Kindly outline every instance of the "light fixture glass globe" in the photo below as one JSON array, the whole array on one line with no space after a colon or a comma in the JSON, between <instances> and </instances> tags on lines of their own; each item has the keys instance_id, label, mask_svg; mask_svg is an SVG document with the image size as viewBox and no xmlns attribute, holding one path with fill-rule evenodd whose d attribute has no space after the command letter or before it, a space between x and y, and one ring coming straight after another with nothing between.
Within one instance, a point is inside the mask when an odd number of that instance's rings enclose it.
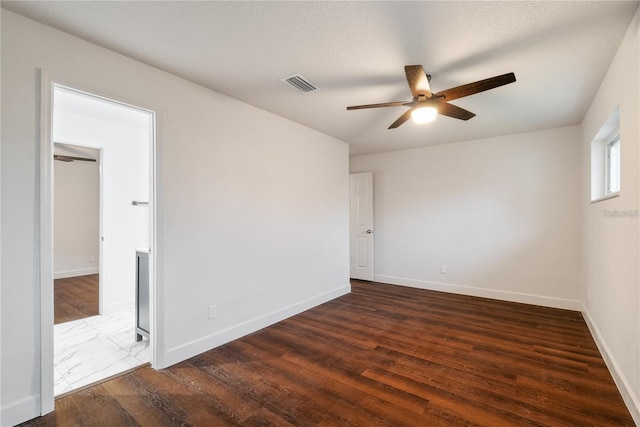
<instances>
[{"instance_id":1,"label":"light fixture glass globe","mask_svg":"<svg viewBox=\"0 0 640 427\"><path fill-rule=\"evenodd\" d=\"M421 107L416 109L412 111L411 116L414 123L419 123L419 124L431 122L436 118L438 112L436 108L432 106Z\"/></svg>"}]
</instances>

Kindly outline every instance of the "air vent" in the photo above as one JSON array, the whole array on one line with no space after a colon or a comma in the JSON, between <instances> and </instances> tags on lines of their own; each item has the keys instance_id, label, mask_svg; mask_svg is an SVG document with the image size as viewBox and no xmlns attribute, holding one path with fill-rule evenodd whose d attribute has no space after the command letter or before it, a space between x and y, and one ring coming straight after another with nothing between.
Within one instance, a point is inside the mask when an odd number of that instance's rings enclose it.
<instances>
[{"instance_id":1,"label":"air vent","mask_svg":"<svg viewBox=\"0 0 640 427\"><path fill-rule=\"evenodd\" d=\"M296 74L283 78L280 80L295 90L301 93L306 94L318 90L318 87L303 76L299 74Z\"/></svg>"}]
</instances>

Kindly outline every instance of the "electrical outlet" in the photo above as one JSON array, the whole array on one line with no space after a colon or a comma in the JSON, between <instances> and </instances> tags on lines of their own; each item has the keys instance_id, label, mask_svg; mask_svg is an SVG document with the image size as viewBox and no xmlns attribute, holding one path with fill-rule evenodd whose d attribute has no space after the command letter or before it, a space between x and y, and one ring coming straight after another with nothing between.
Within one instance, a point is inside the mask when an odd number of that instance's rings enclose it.
<instances>
[{"instance_id":1,"label":"electrical outlet","mask_svg":"<svg viewBox=\"0 0 640 427\"><path fill-rule=\"evenodd\" d=\"M441 274L447 274L447 266L445 265L441 265Z\"/></svg>"},{"instance_id":2,"label":"electrical outlet","mask_svg":"<svg viewBox=\"0 0 640 427\"><path fill-rule=\"evenodd\" d=\"M209 308L209 319L212 319L216 317L217 306L215 305L211 305Z\"/></svg>"}]
</instances>

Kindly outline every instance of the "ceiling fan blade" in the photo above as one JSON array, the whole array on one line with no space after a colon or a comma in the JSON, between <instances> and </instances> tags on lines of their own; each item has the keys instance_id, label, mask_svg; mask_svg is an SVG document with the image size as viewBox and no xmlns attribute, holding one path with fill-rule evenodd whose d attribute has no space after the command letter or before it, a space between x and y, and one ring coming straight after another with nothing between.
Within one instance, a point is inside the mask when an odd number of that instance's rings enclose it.
<instances>
[{"instance_id":1,"label":"ceiling fan blade","mask_svg":"<svg viewBox=\"0 0 640 427\"><path fill-rule=\"evenodd\" d=\"M96 160L97 159L72 156L60 155L54 155L54 160L57 160L67 162L79 161L96 162Z\"/></svg>"},{"instance_id":2,"label":"ceiling fan blade","mask_svg":"<svg viewBox=\"0 0 640 427\"><path fill-rule=\"evenodd\" d=\"M66 156L58 155L54 155L54 160L66 162L73 162L73 159L69 158Z\"/></svg>"},{"instance_id":3,"label":"ceiling fan blade","mask_svg":"<svg viewBox=\"0 0 640 427\"><path fill-rule=\"evenodd\" d=\"M468 120L474 117L476 115L469 111L459 107L446 102L442 102L437 106L439 114L462 120Z\"/></svg>"},{"instance_id":4,"label":"ceiling fan blade","mask_svg":"<svg viewBox=\"0 0 640 427\"><path fill-rule=\"evenodd\" d=\"M405 72L408 84L410 88L413 97L416 98L420 95L423 95L429 98L432 96L428 78L422 66L420 65L409 65L405 67Z\"/></svg>"},{"instance_id":5,"label":"ceiling fan blade","mask_svg":"<svg viewBox=\"0 0 640 427\"><path fill-rule=\"evenodd\" d=\"M512 72L467 84L444 90L435 94L436 98L443 96L448 101L464 97L488 90L496 88L516 81L515 74Z\"/></svg>"},{"instance_id":6,"label":"ceiling fan blade","mask_svg":"<svg viewBox=\"0 0 640 427\"><path fill-rule=\"evenodd\" d=\"M354 106L349 106L348 105L347 110L355 110L360 109L375 108L388 107L403 106L407 104L407 102L403 101L400 102L391 102L375 104L360 105Z\"/></svg>"},{"instance_id":7,"label":"ceiling fan blade","mask_svg":"<svg viewBox=\"0 0 640 427\"><path fill-rule=\"evenodd\" d=\"M415 108L410 108L388 127L388 129L394 129L398 127L407 121L411 118L411 114L414 109Z\"/></svg>"}]
</instances>

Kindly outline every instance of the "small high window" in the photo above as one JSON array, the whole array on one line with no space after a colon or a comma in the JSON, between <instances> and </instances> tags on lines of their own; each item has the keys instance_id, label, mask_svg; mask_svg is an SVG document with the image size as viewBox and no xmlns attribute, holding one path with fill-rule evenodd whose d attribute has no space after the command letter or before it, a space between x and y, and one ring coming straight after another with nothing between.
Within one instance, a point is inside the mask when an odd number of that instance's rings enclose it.
<instances>
[{"instance_id":1,"label":"small high window","mask_svg":"<svg viewBox=\"0 0 640 427\"><path fill-rule=\"evenodd\" d=\"M619 194L621 186L621 157L620 118L619 105L611 115L591 142L591 201L595 202L617 196Z\"/></svg>"}]
</instances>

